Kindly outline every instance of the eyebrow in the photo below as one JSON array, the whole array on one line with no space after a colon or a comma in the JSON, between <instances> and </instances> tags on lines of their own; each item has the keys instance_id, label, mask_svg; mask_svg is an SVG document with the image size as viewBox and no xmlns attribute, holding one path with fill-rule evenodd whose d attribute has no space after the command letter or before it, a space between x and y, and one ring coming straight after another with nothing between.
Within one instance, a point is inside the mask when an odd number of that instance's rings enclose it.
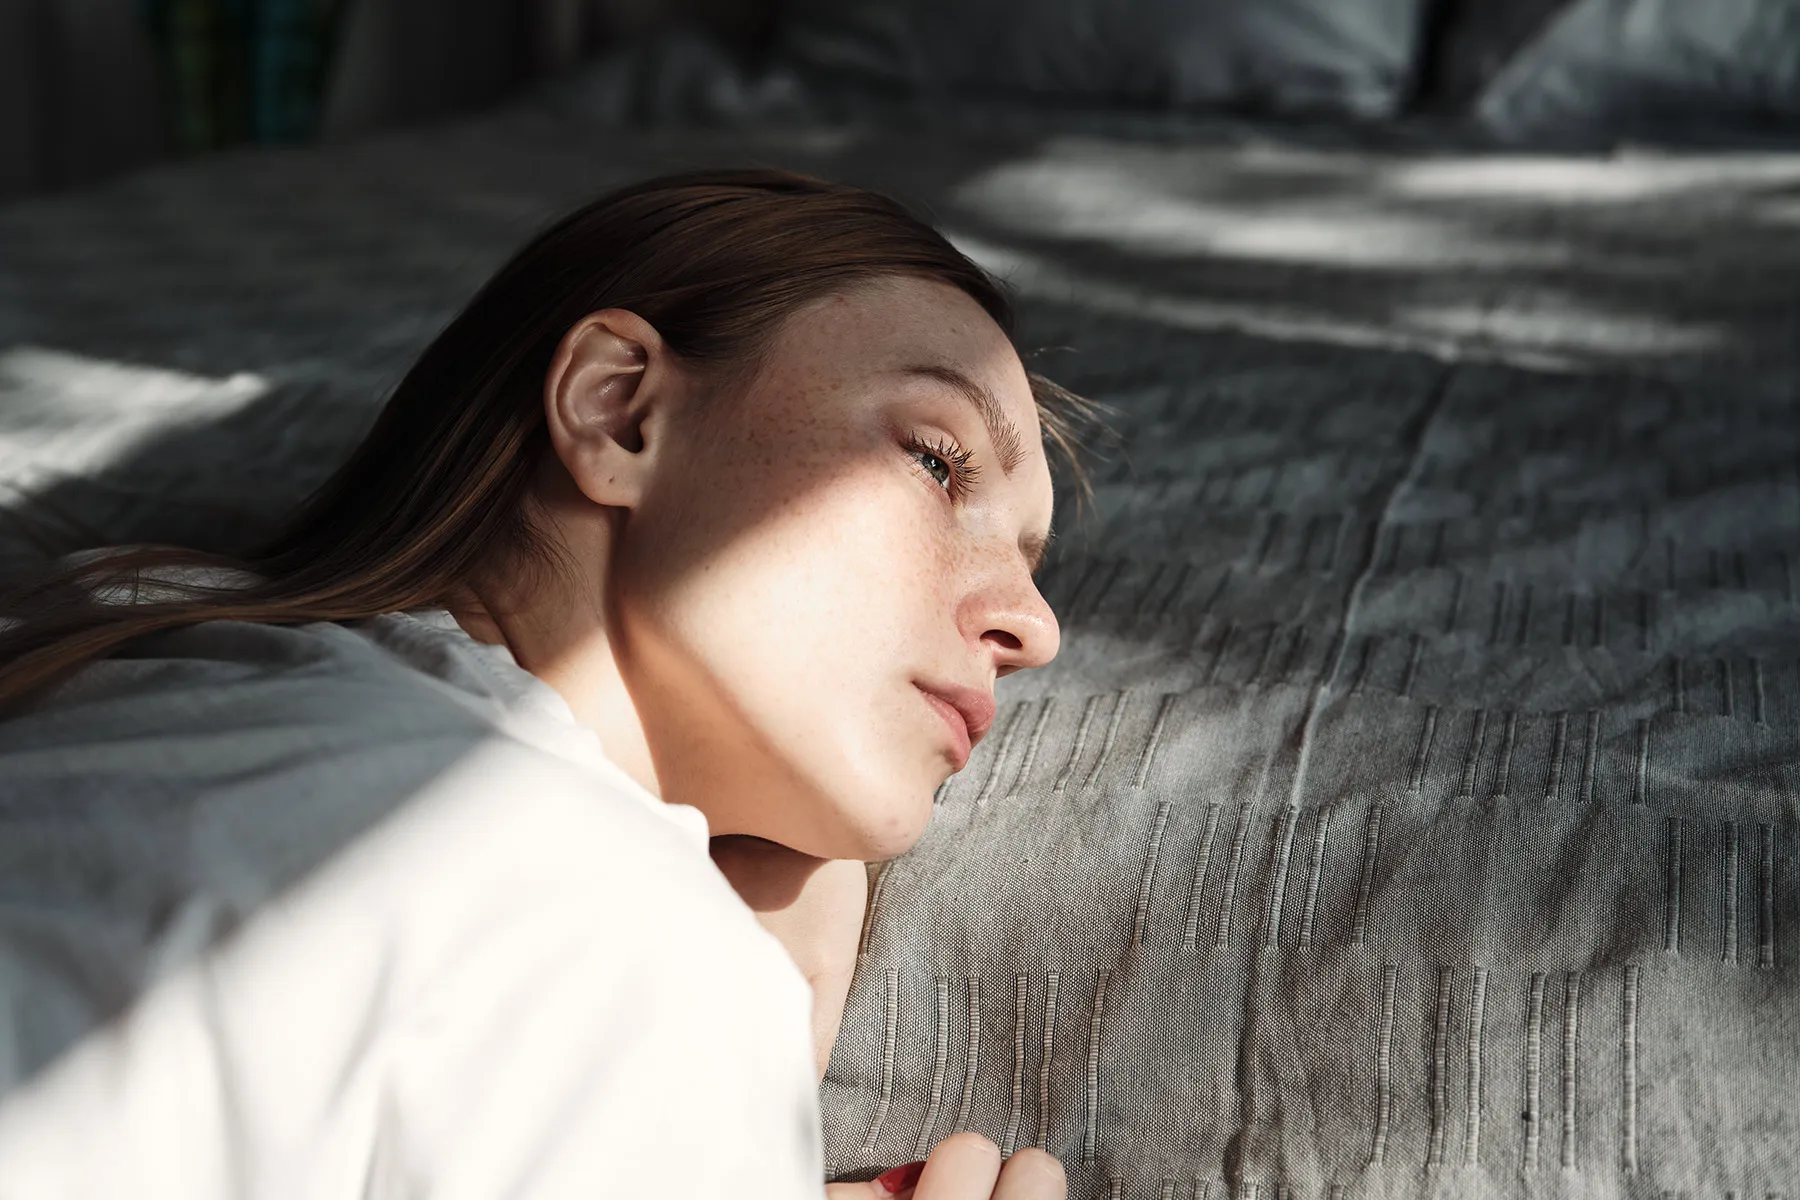
<instances>
[{"instance_id":1,"label":"eyebrow","mask_svg":"<svg viewBox=\"0 0 1800 1200\"><path fill-rule=\"evenodd\" d=\"M991 391L954 368L940 365L919 365L903 368L900 374L930 379L946 385L960 393L972 403L986 428L990 440L997 454L1003 473L1009 476L1024 458L1023 441L1015 424L1007 417L1001 404Z\"/></svg>"},{"instance_id":2,"label":"eyebrow","mask_svg":"<svg viewBox=\"0 0 1800 1200\"><path fill-rule=\"evenodd\" d=\"M973 406L981 418L998 457L1003 473L1009 476L1024 458L1022 436L993 393L960 371L948 366L926 364L904 367L899 374L930 379L946 385L963 395ZM1051 528L1042 535L1027 533L1020 538L1019 546L1026 559L1031 575L1035 578L1041 569L1050 543L1055 535Z\"/></svg>"}]
</instances>

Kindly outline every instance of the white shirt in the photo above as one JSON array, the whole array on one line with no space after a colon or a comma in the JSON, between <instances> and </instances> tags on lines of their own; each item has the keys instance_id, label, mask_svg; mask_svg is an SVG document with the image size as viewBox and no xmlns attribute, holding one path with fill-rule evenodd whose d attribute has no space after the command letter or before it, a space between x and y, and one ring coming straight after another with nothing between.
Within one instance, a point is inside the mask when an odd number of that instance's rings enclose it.
<instances>
[{"instance_id":1,"label":"white shirt","mask_svg":"<svg viewBox=\"0 0 1800 1200\"><path fill-rule=\"evenodd\" d=\"M808 985L779 942L761 927L708 857L706 817L696 808L662 803L609 761L559 696L498 648L475 643L442 611L288 628L219 621L159 636L88 667L0 729L0 1198L277 1198L820 1197L824 1181Z\"/></svg>"}]
</instances>

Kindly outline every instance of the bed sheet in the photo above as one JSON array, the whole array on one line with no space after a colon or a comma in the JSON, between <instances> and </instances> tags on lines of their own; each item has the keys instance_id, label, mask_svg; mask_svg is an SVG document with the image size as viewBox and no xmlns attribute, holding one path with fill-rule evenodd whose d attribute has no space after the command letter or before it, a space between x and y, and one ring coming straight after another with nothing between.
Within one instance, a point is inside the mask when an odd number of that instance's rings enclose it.
<instances>
[{"instance_id":1,"label":"bed sheet","mask_svg":"<svg viewBox=\"0 0 1800 1200\"><path fill-rule=\"evenodd\" d=\"M229 549L254 538L336 465L410 358L514 245L564 207L651 171L712 163L772 162L888 189L918 204L1021 295L1023 346L1041 370L1116 407L1119 440L1083 513L1066 503L1045 587L1066 628L1057 663L1001 682L996 731L943 790L931 831L913 851L880 867L841 1035L821 1095L831 1176L857 1179L924 1154L957 1128L1058 1154L1077 1197L1714 1196L1791 1192L1800 1160L1792 1087L1800 1067L1800 765L1800 396L1800 156L1627 154L1605 159L1498 156L1223 124L1209 136L1132 139L1066 131L879 132L851 127L625 133L524 109L382 140L199 162L0 212L0 554L14 564L103 539L172 539Z\"/></svg>"}]
</instances>

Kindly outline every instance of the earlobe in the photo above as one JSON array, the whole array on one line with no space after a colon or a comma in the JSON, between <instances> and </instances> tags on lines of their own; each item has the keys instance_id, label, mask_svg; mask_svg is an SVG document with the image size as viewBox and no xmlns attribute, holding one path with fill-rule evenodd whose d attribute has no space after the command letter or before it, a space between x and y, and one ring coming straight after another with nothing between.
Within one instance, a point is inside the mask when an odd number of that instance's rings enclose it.
<instances>
[{"instance_id":1,"label":"earlobe","mask_svg":"<svg viewBox=\"0 0 1800 1200\"><path fill-rule=\"evenodd\" d=\"M597 504L630 507L641 490L645 459L645 427L663 371L657 369L667 352L654 328L634 314L620 310L607 310L589 315L570 329L558 346L545 380L545 413L552 446L578 488Z\"/></svg>"}]
</instances>

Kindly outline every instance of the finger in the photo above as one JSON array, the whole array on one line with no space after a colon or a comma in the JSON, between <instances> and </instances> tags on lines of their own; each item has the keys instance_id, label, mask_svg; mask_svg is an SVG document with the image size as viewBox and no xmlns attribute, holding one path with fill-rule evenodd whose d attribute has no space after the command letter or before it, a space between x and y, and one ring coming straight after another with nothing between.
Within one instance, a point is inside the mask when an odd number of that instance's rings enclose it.
<instances>
[{"instance_id":1,"label":"finger","mask_svg":"<svg viewBox=\"0 0 1800 1200\"><path fill-rule=\"evenodd\" d=\"M1037 1147L1028 1147L1015 1152L1003 1165L990 1200L1066 1200L1067 1188L1064 1168L1056 1157Z\"/></svg>"},{"instance_id":2,"label":"finger","mask_svg":"<svg viewBox=\"0 0 1800 1200\"><path fill-rule=\"evenodd\" d=\"M877 1181L872 1179L867 1181L843 1183L830 1183L825 1185L825 1200L910 1200L911 1192L903 1192L898 1196L883 1189Z\"/></svg>"},{"instance_id":3,"label":"finger","mask_svg":"<svg viewBox=\"0 0 1800 1200\"><path fill-rule=\"evenodd\" d=\"M987 1138L968 1130L949 1136L939 1143L929 1156L914 1193L914 1200L990 1200L1002 1166L1002 1157L998 1146Z\"/></svg>"},{"instance_id":4,"label":"finger","mask_svg":"<svg viewBox=\"0 0 1800 1200\"><path fill-rule=\"evenodd\" d=\"M918 1161L885 1171L869 1181L826 1185L826 1200L868 1200L872 1197L878 1200L913 1200L915 1186L925 1162Z\"/></svg>"}]
</instances>

